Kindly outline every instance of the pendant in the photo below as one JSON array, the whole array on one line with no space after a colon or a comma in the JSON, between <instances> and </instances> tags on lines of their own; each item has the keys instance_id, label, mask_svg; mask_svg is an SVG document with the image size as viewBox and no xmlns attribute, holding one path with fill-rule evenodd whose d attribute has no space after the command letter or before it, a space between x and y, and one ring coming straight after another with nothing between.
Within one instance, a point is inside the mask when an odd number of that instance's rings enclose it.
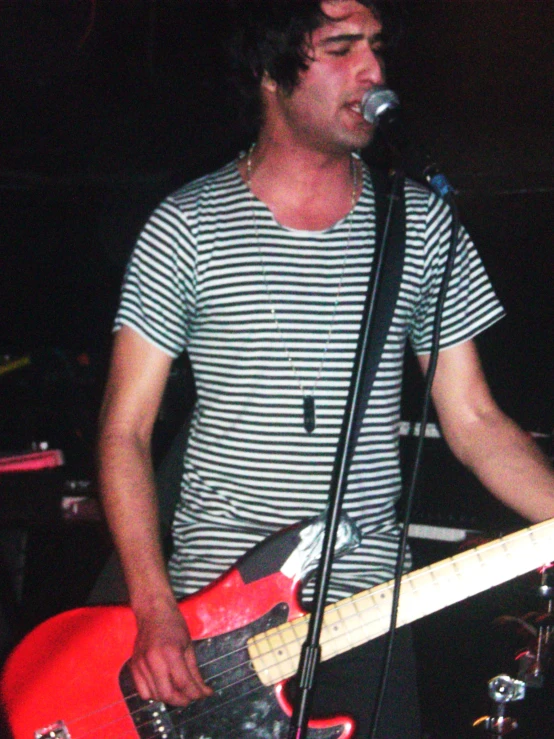
<instances>
[{"instance_id":1,"label":"pendant","mask_svg":"<svg viewBox=\"0 0 554 739\"><path fill-rule=\"evenodd\" d=\"M313 396L306 395L303 399L303 406L304 426L307 433L311 434L314 430L316 426L315 400Z\"/></svg>"}]
</instances>

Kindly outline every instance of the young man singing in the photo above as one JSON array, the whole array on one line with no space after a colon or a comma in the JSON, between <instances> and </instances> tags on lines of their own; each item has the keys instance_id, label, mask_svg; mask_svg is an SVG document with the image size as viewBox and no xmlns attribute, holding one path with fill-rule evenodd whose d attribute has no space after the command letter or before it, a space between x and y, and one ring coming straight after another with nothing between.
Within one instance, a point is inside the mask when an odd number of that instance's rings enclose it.
<instances>
[{"instance_id":1,"label":"young man singing","mask_svg":"<svg viewBox=\"0 0 554 739\"><path fill-rule=\"evenodd\" d=\"M211 582L254 544L283 527L321 512L325 508L375 245L375 200L369 172L356 152L370 144L374 131L360 113L363 94L384 82L385 2L346 0L249 0L235 46L244 88L250 92L259 121L258 135L246 153L220 170L191 183L167 198L152 215L140 238L128 268L117 318L112 364L101 417L100 470L104 505L121 560L139 630L131 668L140 696L181 706L211 694L199 671L189 633L175 600ZM406 182L406 254L400 292L351 467L344 507L363 535L359 548L334 563L330 597L335 600L393 577L399 534L394 508L401 491L398 452L400 389L405 341L410 340L424 373L428 367L434 312L448 247L450 219L449 209L425 188ZM472 242L462 231L446 302L433 398L446 439L455 455L501 500L534 522L554 516L554 474L528 436L500 411L491 396L472 339L503 315ZM172 362L186 347L193 367L197 397L185 460L181 494L173 525L173 553L167 571L159 541L157 507L150 453L151 434ZM353 713L361 737L368 731L382 645L371 643L321 665L313 712ZM381 737L418 737L417 696L409 634L400 632L381 721Z\"/></svg>"}]
</instances>

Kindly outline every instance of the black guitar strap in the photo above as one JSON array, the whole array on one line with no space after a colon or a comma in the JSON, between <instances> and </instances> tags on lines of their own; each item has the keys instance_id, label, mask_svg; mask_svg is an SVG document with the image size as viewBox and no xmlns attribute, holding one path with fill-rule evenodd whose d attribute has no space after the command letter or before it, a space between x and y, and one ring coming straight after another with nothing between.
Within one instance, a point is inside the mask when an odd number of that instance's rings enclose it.
<instances>
[{"instance_id":1,"label":"black guitar strap","mask_svg":"<svg viewBox=\"0 0 554 739\"><path fill-rule=\"evenodd\" d=\"M368 349L367 370L363 378L360 390L360 406L353 428L353 442L351 449L355 448L375 378L398 299L403 269L405 250L406 218L404 192L404 178L402 177L398 189L399 196L393 204L392 215L384 256L381 286L376 298L373 329ZM370 170L375 196L375 253L382 241L390 202L391 180L387 171L372 166Z\"/></svg>"}]
</instances>

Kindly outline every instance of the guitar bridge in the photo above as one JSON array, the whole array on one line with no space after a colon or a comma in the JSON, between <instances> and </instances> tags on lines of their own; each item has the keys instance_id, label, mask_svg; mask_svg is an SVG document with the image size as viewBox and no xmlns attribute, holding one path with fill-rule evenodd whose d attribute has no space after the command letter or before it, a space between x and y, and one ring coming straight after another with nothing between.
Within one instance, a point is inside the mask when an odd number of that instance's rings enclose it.
<instances>
[{"instance_id":1,"label":"guitar bridge","mask_svg":"<svg viewBox=\"0 0 554 739\"><path fill-rule=\"evenodd\" d=\"M59 721L45 728L35 731L34 735L34 739L72 739L63 721Z\"/></svg>"},{"instance_id":2,"label":"guitar bridge","mask_svg":"<svg viewBox=\"0 0 554 739\"><path fill-rule=\"evenodd\" d=\"M137 734L139 739L151 739L155 736L159 739L177 739L185 736L181 733L177 734L172 722L169 711L164 703L151 700L142 700L138 694L131 675L128 660L122 667L119 677L120 687L128 709L130 717L135 725Z\"/></svg>"}]
</instances>

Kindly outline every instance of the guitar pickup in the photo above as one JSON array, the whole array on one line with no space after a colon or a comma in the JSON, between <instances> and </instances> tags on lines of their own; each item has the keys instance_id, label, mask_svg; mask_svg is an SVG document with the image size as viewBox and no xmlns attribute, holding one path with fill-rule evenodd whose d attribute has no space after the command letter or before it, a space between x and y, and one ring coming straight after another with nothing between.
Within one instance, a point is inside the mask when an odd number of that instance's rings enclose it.
<instances>
[{"instance_id":1,"label":"guitar pickup","mask_svg":"<svg viewBox=\"0 0 554 739\"><path fill-rule=\"evenodd\" d=\"M63 721L59 721L45 728L35 731L34 735L34 739L72 739Z\"/></svg>"}]
</instances>

